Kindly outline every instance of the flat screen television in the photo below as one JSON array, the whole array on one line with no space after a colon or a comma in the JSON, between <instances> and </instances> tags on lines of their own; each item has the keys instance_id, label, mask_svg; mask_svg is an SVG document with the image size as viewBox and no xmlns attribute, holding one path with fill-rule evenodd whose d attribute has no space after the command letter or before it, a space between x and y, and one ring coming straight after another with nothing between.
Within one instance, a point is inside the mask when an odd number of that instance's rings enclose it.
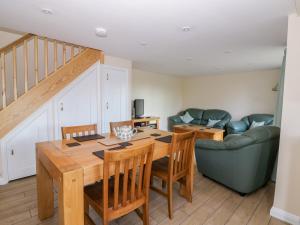
<instances>
[{"instance_id":1,"label":"flat screen television","mask_svg":"<svg viewBox=\"0 0 300 225\"><path fill-rule=\"evenodd\" d=\"M135 118L142 118L144 115L144 99L135 99L134 102L134 106Z\"/></svg>"}]
</instances>

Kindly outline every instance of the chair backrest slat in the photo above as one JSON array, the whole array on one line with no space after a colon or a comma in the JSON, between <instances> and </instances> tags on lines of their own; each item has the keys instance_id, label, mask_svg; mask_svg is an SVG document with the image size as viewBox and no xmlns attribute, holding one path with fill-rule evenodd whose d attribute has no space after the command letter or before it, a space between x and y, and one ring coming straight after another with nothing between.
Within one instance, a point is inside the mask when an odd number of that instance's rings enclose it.
<instances>
[{"instance_id":1,"label":"chair backrest slat","mask_svg":"<svg viewBox=\"0 0 300 225\"><path fill-rule=\"evenodd\" d=\"M114 183L114 207L112 208L117 209L118 209L119 199L118 200L119 194L119 186L120 170L120 161L116 161L118 162L115 162L115 173L114 178L115 176Z\"/></svg>"},{"instance_id":2,"label":"chair backrest slat","mask_svg":"<svg viewBox=\"0 0 300 225\"><path fill-rule=\"evenodd\" d=\"M130 197L130 201L132 202L134 201L136 196L135 197L136 189L135 191L136 184L137 168L137 160L138 162L137 156L133 158L133 167L131 176Z\"/></svg>"},{"instance_id":3,"label":"chair backrest slat","mask_svg":"<svg viewBox=\"0 0 300 225\"><path fill-rule=\"evenodd\" d=\"M114 134L114 128L125 126L131 126L133 129L134 125L133 120L128 120L128 121L112 122L110 122L110 133L113 134Z\"/></svg>"},{"instance_id":4,"label":"chair backrest slat","mask_svg":"<svg viewBox=\"0 0 300 225\"><path fill-rule=\"evenodd\" d=\"M62 139L68 139L74 137L90 135L98 133L97 132L97 125L95 124L91 124L89 125L71 126L65 127L61 127Z\"/></svg>"},{"instance_id":5,"label":"chair backrest slat","mask_svg":"<svg viewBox=\"0 0 300 225\"><path fill-rule=\"evenodd\" d=\"M106 151L105 149L104 156L103 179L103 212L107 217L111 213L118 213L123 214L125 210L125 206L129 211L131 203L133 206L137 201L141 202L141 199L148 200L150 179L154 144L150 141L147 145L140 147L126 149L118 151ZM111 191L113 191L112 199L109 199L109 181L112 174L114 177L114 186ZM120 189L123 192L120 198ZM108 205L110 201L113 205Z\"/></svg>"},{"instance_id":6,"label":"chair backrest slat","mask_svg":"<svg viewBox=\"0 0 300 225\"><path fill-rule=\"evenodd\" d=\"M186 173L190 168L192 161L194 149L195 140L195 136L196 136L195 132L188 132L184 133L174 133L173 136L171 147L171 153L169 163L169 171L172 171L170 175L172 179L178 179L185 175Z\"/></svg>"},{"instance_id":7,"label":"chair backrest slat","mask_svg":"<svg viewBox=\"0 0 300 225\"><path fill-rule=\"evenodd\" d=\"M122 206L126 206L127 204L127 198L128 188L128 184L129 168L129 161L130 161L128 158L126 161L125 159L124 172L123 188L122 204Z\"/></svg>"},{"instance_id":8,"label":"chair backrest slat","mask_svg":"<svg viewBox=\"0 0 300 225\"><path fill-rule=\"evenodd\" d=\"M140 165L139 169L140 169L139 173L138 182L138 190L137 194L138 198L140 197L142 193L143 177L144 167L145 159L145 155L142 155L140 161Z\"/></svg>"}]
</instances>

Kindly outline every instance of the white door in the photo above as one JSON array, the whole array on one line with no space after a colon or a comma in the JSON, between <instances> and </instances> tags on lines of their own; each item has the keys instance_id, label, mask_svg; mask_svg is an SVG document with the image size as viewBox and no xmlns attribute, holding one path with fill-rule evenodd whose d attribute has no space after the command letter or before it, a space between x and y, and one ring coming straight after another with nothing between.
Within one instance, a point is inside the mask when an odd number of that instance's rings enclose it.
<instances>
[{"instance_id":1,"label":"white door","mask_svg":"<svg viewBox=\"0 0 300 225\"><path fill-rule=\"evenodd\" d=\"M22 125L14 132L10 136L12 137L7 139L6 144L6 148L8 168L8 174L9 180L12 180L36 174L36 164L35 143L45 141L49 141L51 136L49 128L50 124L49 114L50 114L48 107L46 110L44 110L38 115L31 120Z\"/></svg>"},{"instance_id":2,"label":"white door","mask_svg":"<svg viewBox=\"0 0 300 225\"><path fill-rule=\"evenodd\" d=\"M101 85L102 95L102 133L109 133L109 122L121 121L129 119L128 106L129 102L128 91L128 71L125 69L117 68L109 66L104 66L102 74Z\"/></svg>"},{"instance_id":3,"label":"white door","mask_svg":"<svg viewBox=\"0 0 300 225\"><path fill-rule=\"evenodd\" d=\"M77 80L59 94L55 99L56 123L56 130L55 135L57 139L61 139L61 126L73 126L80 125L93 124L98 122L98 118L97 107L98 107L97 100L97 86L98 79L97 78L98 71L95 66L93 69L86 72Z\"/></svg>"}]
</instances>

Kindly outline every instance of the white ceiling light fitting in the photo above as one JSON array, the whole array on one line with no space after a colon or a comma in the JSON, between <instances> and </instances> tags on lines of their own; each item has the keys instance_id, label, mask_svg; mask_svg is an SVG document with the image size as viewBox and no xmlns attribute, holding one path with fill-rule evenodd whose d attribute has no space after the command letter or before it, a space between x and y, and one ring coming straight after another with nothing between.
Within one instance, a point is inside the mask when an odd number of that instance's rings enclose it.
<instances>
[{"instance_id":1,"label":"white ceiling light fitting","mask_svg":"<svg viewBox=\"0 0 300 225\"><path fill-rule=\"evenodd\" d=\"M52 15L53 14L53 10L49 8L43 8L42 7L41 12L47 15Z\"/></svg>"},{"instance_id":2,"label":"white ceiling light fitting","mask_svg":"<svg viewBox=\"0 0 300 225\"><path fill-rule=\"evenodd\" d=\"M139 42L140 45L144 47L145 47L149 44L147 42L143 41Z\"/></svg>"},{"instance_id":3,"label":"white ceiling light fitting","mask_svg":"<svg viewBox=\"0 0 300 225\"><path fill-rule=\"evenodd\" d=\"M107 37L107 30L106 29L102 27L99 27L95 29L95 34L99 37L103 37L101 38L106 37Z\"/></svg>"},{"instance_id":4,"label":"white ceiling light fitting","mask_svg":"<svg viewBox=\"0 0 300 225\"><path fill-rule=\"evenodd\" d=\"M232 50L228 50L224 51L224 54L231 54L232 52Z\"/></svg>"},{"instance_id":5,"label":"white ceiling light fitting","mask_svg":"<svg viewBox=\"0 0 300 225\"><path fill-rule=\"evenodd\" d=\"M192 61L194 59L191 57L186 57L186 61Z\"/></svg>"},{"instance_id":6,"label":"white ceiling light fitting","mask_svg":"<svg viewBox=\"0 0 300 225\"><path fill-rule=\"evenodd\" d=\"M181 30L184 32L187 32L191 31L192 27L191 29L191 26L183 26L182 28L181 26Z\"/></svg>"}]
</instances>

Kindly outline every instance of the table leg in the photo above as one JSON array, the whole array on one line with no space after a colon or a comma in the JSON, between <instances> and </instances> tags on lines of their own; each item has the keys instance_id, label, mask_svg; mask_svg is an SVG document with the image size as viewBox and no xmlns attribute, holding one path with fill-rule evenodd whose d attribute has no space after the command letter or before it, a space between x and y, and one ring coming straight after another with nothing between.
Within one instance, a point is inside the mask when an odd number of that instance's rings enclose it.
<instances>
[{"instance_id":1,"label":"table leg","mask_svg":"<svg viewBox=\"0 0 300 225\"><path fill-rule=\"evenodd\" d=\"M82 168L81 169L73 170L62 174L62 177L59 183L59 193L58 197L59 205L59 225L84 225L84 193L83 172Z\"/></svg>"},{"instance_id":2,"label":"table leg","mask_svg":"<svg viewBox=\"0 0 300 225\"><path fill-rule=\"evenodd\" d=\"M49 174L48 172L38 158L37 157L36 163L37 173L36 178L37 176L37 198L38 212L38 216L40 220L43 220L52 216L53 216L54 212L54 199L53 186L53 182L52 178Z\"/></svg>"}]
</instances>

